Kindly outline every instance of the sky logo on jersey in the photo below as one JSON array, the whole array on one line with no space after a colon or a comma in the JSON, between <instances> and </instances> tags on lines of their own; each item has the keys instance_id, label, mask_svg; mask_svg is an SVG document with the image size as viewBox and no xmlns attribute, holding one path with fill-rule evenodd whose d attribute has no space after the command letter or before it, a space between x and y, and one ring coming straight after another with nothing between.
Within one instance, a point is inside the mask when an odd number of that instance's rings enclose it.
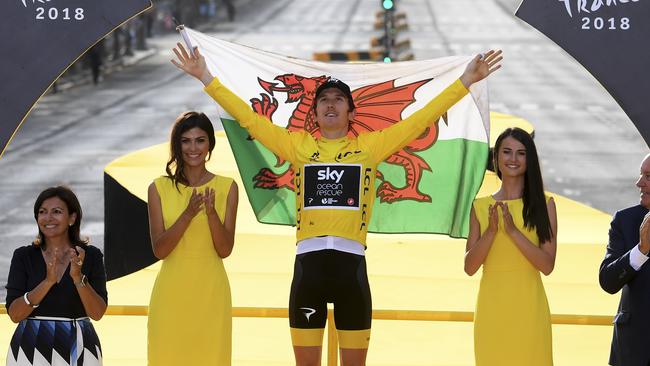
<instances>
[{"instance_id":1,"label":"sky logo on jersey","mask_svg":"<svg viewBox=\"0 0 650 366\"><path fill-rule=\"evenodd\" d=\"M317 179L320 180L333 180L337 183L339 183L344 174L344 170L338 170L332 169L328 167L324 170L319 170L317 173Z\"/></svg>"},{"instance_id":2,"label":"sky logo on jersey","mask_svg":"<svg viewBox=\"0 0 650 366\"><path fill-rule=\"evenodd\" d=\"M315 209L319 208L332 209L358 209L359 195L361 164L305 164L303 172L304 180L303 189L304 209Z\"/></svg>"},{"instance_id":3,"label":"sky logo on jersey","mask_svg":"<svg viewBox=\"0 0 650 366\"><path fill-rule=\"evenodd\" d=\"M304 307L302 307L299 309L304 311L304 314L308 322L309 322L310 318L311 315L315 314L316 310L312 308Z\"/></svg>"}]
</instances>

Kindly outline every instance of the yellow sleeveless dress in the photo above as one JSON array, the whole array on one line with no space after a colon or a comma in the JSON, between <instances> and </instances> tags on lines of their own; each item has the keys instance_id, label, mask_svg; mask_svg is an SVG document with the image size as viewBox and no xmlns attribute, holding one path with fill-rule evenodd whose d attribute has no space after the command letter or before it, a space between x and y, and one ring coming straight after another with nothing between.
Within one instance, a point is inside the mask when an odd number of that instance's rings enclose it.
<instances>
[{"instance_id":1,"label":"yellow sleeveless dress","mask_svg":"<svg viewBox=\"0 0 650 366\"><path fill-rule=\"evenodd\" d=\"M499 209L499 224L496 236L484 263L475 313L474 330L475 361L477 366L544 366L553 365L551 323L548 303L540 273L524 256L504 231L501 209ZM522 211L524 202L520 199L506 201L515 224L519 229L533 244L540 246L536 232L527 230L524 226ZM488 228L489 206L496 202L492 196L475 199L473 206L480 225L481 235Z\"/></svg>"},{"instance_id":2,"label":"yellow sleeveless dress","mask_svg":"<svg viewBox=\"0 0 650 366\"><path fill-rule=\"evenodd\" d=\"M222 260L214 249L205 211L201 210L193 219L174 250L163 261L152 291L149 307L148 326L148 366L210 365L226 366L231 364L232 305L229 282ZM153 181L160 196L165 229L169 228L187 207L193 188L178 184L179 191L168 177L160 177ZM209 186L215 190L215 208L223 223L226 208L227 198L233 179L225 177L216 176L207 183L196 189L202 191Z\"/></svg>"}]
</instances>

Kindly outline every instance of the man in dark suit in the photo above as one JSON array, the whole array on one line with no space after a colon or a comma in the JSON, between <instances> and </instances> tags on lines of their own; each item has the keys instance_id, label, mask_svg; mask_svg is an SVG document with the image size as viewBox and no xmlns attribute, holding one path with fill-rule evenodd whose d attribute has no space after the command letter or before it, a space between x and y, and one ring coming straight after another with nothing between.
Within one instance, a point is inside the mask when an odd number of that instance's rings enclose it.
<instances>
[{"instance_id":1,"label":"man in dark suit","mask_svg":"<svg viewBox=\"0 0 650 366\"><path fill-rule=\"evenodd\" d=\"M616 366L650 366L650 263L646 264L650 250L650 218L648 214L650 207L650 154L644 158L640 168L640 176L635 185L640 189L640 204L615 212L609 232L609 241L605 257L600 267L599 278L601 287L608 293L614 294L623 289L617 315L614 319L614 329L609 364Z\"/></svg>"}]
</instances>

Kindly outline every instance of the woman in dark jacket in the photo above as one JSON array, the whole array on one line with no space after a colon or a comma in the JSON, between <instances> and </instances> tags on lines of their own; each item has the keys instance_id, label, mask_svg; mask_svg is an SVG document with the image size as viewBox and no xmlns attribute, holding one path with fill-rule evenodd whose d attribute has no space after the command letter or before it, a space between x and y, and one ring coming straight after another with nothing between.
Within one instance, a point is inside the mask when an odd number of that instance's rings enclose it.
<instances>
[{"instance_id":1,"label":"woman in dark jacket","mask_svg":"<svg viewBox=\"0 0 650 366\"><path fill-rule=\"evenodd\" d=\"M89 319L98 320L104 315L107 307L106 279L102 253L98 248L88 245L86 239L80 239L80 228L82 212L78 199L72 191L65 187L52 187L43 191L38 197L34 206L34 214L38 227L38 236L32 244L15 250L11 263L8 277L6 302L10 319L18 324L11 341L7 357L7 365L102 365L102 353L98 337Z\"/></svg>"}]
</instances>

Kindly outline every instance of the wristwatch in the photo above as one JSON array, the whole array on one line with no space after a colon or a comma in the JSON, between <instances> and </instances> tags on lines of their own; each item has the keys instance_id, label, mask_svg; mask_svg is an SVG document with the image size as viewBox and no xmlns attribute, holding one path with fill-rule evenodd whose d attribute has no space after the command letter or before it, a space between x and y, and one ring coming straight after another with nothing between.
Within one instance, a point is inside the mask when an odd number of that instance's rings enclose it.
<instances>
[{"instance_id":1,"label":"wristwatch","mask_svg":"<svg viewBox=\"0 0 650 366\"><path fill-rule=\"evenodd\" d=\"M88 283L88 279L86 275L84 274L83 274L79 282L76 282L74 283L76 287L85 287Z\"/></svg>"}]
</instances>

